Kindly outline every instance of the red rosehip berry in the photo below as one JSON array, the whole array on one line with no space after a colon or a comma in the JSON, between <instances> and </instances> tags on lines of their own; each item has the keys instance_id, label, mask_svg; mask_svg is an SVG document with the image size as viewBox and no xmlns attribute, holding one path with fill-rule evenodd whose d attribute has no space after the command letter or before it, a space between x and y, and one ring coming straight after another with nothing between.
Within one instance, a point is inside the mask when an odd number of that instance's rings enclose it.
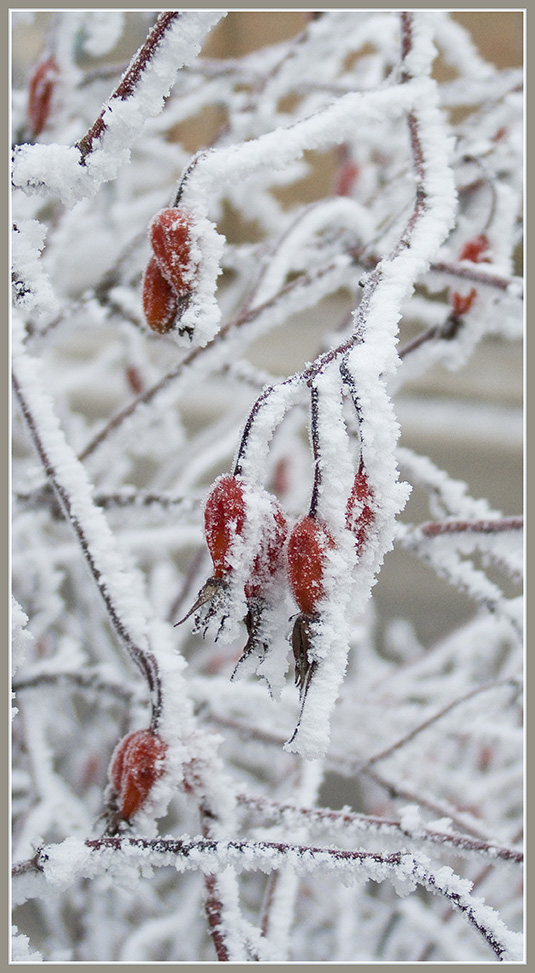
<instances>
[{"instance_id":1,"label":"red rosehip berry","mask_svg":"<svg viewBox=\"0 0 535 973\"><path fill-rule=\"evenodd\" d=\"M485 234L480 234L465 243L459 256L459 260L466 260L477 263L482 262L490 262L490 257L485 255L489 249L489 241Z\"/></svg>"},{"instance_id":2,"label":"red rosehip berry","mask_svg":"<svg viewBox=\"0 0 535 973\"><path fill-rule=\"evenodd\" d=\"M349 196L351 193L360 173L360 168L356 163L349 161L345 161L339 167L335 177L334 192L336 196Z\"/></svg>"},{"instance_id":3,"label":"red rosehip berry","mask_svg":"<svg viewBox=\"0 0 535 973\"><path fill-rule=\"evenodd\" d=\"M27 111L28 122L33 138L37 137L45 127L50 115L52 104L52 98L59 74L59 68L54 58L50 57L39 64L34 71L29 83L29 93Z\"/></svg>"},{"instance_id":4,"label":"red rosehip berry","mask_svg":"<svg viewBox=\"0 0 535 973\"><path fill-rule=\"evenodd\" d=\"M162 273L175 290L178 295L187 294L192 290L192 273L193 269L191 257L191 231L192 221L190 216L179 209L175 207L163 210L154 217L150 225L149 235L153 252Z\"/></svg>"},{"instance_id":5,"label":"red rosehip berry","mask_svg":"<svg viewBox=\"0 0 535 973\"><path fill-rule=\"evenodd\" d=\"M453 309L453 312L456 317L460 317L467 313L470 310L477 295L477 290L473 287L467 295L462 295L457 292L453 292L451 295L451 301Z\"/></svg>"},{"instance_id":6,"label":"red rosehip berry","mask_svg":"<svg viewBox=\"0 0 535 973\"><path fill-rule=\"evenodd\" d=\"M229 558L235 537L242 534L245 525L246 509L243 484L237 477L230 474L225 474L217 479L209 495L205 505L204 516L205 537L212 558L214 570L213 574L216 579L222 579L231 569L231 564Z\"/></svg>"},{"instance_id":7,"label":"red rosehip berry","mask_svg":"<svg viewBox=\"0 0 535 973\"><path fill-rule=\"evenodd\" d=\"M113 752L109 773L109 777L117 800L119 816L127 822L135 815L147 798L156 780L160 778L164 771L165 756L167 749L166 743L149 728L130 733L121 740Z\"/></svg>"},{"instance_id":8,"label":"red rosehip berry","mask_svg":"<svg viewBox=\"0 0 535 973\"><path fill-rule=\"evenodd\" d=\"M346 512L346 527L355 537L356 554L360 554L369 533L369 529L374 520L373 499L373 492L369 485L368 479L363 470L359 470L356 474L352 490L347 503Z\"/></svg>"},{"instance_id":9,"label":"red rosehip berry","mask_svg":"<svg viewBox=\"0 0 535 973\"><path fill-rule=\"evenodd\" d=\"M301 612L307 615L316 614L318 603L325 595L323 578L327 551L335 547L335 543L324 523L311 516L306 516L296 524L290 534L288 545L288 574L293 593Z\"/></svg>"},{"instance_id":10,"label":"red rosehip berry","mask_svg":"<svg viewBox=\"0 0 535 973\"><path fill-rule=\"evenodd\" d=\"M156 259L152 256L145 271L143 286L143 303L145 316L150 329L163 334L169 332L176 318L178 310L178 297L174 289L163 275Z\"/></svg>"},{"instance_id":11,"label":"red rosehip berry","mask_svg":"<svg viewBox=\"0 0 535 973\"><path fill-rule=\"evenodd\" d=\"M231 571L230 555L234 538L242 534L246 523L246 504L243 482L236 476L225 474L216 481L206 502L204 514L205 536L212 559L214 570L214 578L221 579ZM272 503L273 518L266 520L258 552L253 563L251 577L246 586L245 592L247 597L252 597L260 593L262 586L277 569L282 555L287 528L286 519L275 500Z\"/></svg>"},{"instance_id":12,"label":"red rosehip berry","mask_svg":"<svg viewBox=\"0 0 535 973\"><path fill-rule=\"evenodd\" d=\"M247 599L261 598L265 584L275 575L281 565L284 554L284 548L287 532L287 521L277 502L273 500L273 517L271 521L266 520L263 534L260 543L260 548L252 566L251 579L245 584L245 594Z\"/></svg>"}]
</instances>

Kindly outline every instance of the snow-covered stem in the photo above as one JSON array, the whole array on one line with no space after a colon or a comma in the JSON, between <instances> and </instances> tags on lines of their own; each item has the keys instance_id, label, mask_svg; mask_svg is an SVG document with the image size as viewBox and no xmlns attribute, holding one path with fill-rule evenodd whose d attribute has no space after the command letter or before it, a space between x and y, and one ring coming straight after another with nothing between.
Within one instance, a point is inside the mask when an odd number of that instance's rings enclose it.
<instances>
[{"instance_id":1,"label":"snow-covered stem","mask_svg":"<svg viewBox=\"0 0 535 973\"><path fill-rule=\"evenodd\" d=\"M238 871L260 868L270 872L290 860L298 873L304 874L323 869L339 871L348 877L406 883L413 888L418 885L446 899L485 940L498 959L512 961L521 960L520 937L510 931L491 908L471 895L471 883L459 880L450 869L442 869L435 873L426 857L399 852L387 854L294 844L281 841L217 841L209 838L151 839L128 837L106 837L76 843L77 861L73 861L71 878L92 876L102 870L121 867L123 854L125 862L136 864L148 859L153 866L173 864L177 870L198 869L208 875L227 862ZM39 848L34 861L15 865L16 875L26 874L31 868L50 875L53 883L55 850L52 845ZM122 852L121 858L114 862L113 852Z\"/></svg>"},{"instance_id":2,"label":"snow-covered stem","mask_svg":"<svg viewBox=\"0 0 535 973\"><path fill-rule=\"evenodd\" d=\"M512 679L498 680L486 685L479 686L456 699L452 701L388 747L366 759L361 769L366 770L377 763L388 758L396 751L408 744L417 736L451 713L455 709L483 693L490 692L507 688L513 691L512 699L517 699L522 690L521 681Z\"/></svg>"},{"instance_id":3,"label":"snow-covered stem","mask_svg":"<svg viewBox=\"0 0 535 973\"><path fill-rule=\"evenodd\" d=\"M424 522L417 527L421 533L428 537L451 533L477 533L490 534L508 531L523 531L524 522L522 517L506 517L499 519L489 519L476 521L456 520L449 520L434 522Z\"/></svg>"},{"instance_id":4,"label":"snow-covered stem","mask_svg":"<svg viewBox=\"0 0 535 973\"><path fill-rule=\"evenodd\" d=\"M189 374L191 369L197 377L207 373L213 368L214 351L220 359L233 354L233 341L235 329L246 330L247 325L259 322L261 327L273 317L273 324L290 315L294 309L306 307L306 290L318 282L326 281L325 292L329 293L343 283L345 274L338 261L310 274L304 274L284 286L279 293L259 306L242 311L220 328L216 335L206 345L195 348L156 382L139 395L128 405L115 414L81 451L78 458L84 461L104 442L144 405L152 404L168 387ZM242 344L243 348L257 336L253 330L249 337L244 337ZM306 370L303 377L313 374L323 366L311 365L310 370ZM302 373L298 373L284 384L294 383L301 378ZM228 353L224 347L228 339L230 347ZM318 299L316 293L312 295L314 302Z\"/></svg>"},{"instance_id":5,"label":"snow-covered stem","mask_svg":"<svg viewBox=\"0 0 535 973\"><path fill-rule=\"evenodd\" d=\"M106 129L106 115L113 110L113 101L118 100L123 101L133 96L143 74L148 68L156 50L168 32L182 16L178 11L166 11L159 15L155 25L142 46L124 74L119 84L111 96L107 104L89 130L76 144L80 152L81 160L83 165Z\"/></svg>"},{"instance_id":6,"label":"snow-covered stem","mask_svg":"<svg viewBox=\"0 0 535 973\"><path fill-rule=\"evenodd\" d=\"M401 800L407 803L417 805L438 818L450 820L458 828L459 832L466 832L483 841L489 840L479 823L470 813L460 813L452 804L439 800L428 791L411 789L404 780L395 778L392 774L378 771L375 766L364 765L357 755L332 749L328 755L328 764L332 771L351 780L358 776L370 779L393 800ZM253 739L275 748L280 747L284 741L284 736L276 732L265 729L260 730L253 724L233 718L226 718L212 714L211 719L216 726L224 727L236 732L242 740Z\"/></svg>"},{"instance_id":7,"label":"snow-covered stem","mask_svg":"<svg viewBox=\"0 0 535 973\"><path fill-rule=\"evenodd\" d=\"M272 801L267 798L244 794L237 794L239 804L256 815L260 821L276 823L282 822L288 827L295 826L301 819L316 832L329 831L333 825L352 836L357 834L378 832L395 836L402 834L418 843L430 843L455 848L456 853L498 859L520 865L524 862L523 852L513 848L499 846L492 842L446 831L433 830L423 826L414 830L407 829L398 821L340 810L333 810L325 808L303 807Z\"/></svg>"},{"instance_id":8,"label":"snow-covered stem","mask_svg":"<svg viewBox=\"0 0 535 973\"><path fill-rule=\"evenodd\" d=\"M139 607L125 591L125 569L113 544L110 531L103 515L93 503L89 483L82 468L64 438L46 391L36 383L37 363L25 354L19 337L15 336L12 378L14 390L31 438L47 477L78 540L85 561L101 595L111 624L119 641L146 680L151 702L151 725L156 729L160 717L162 701L162 692L157 660L146 644L146 621L139 613Z\"/></svg>"}]
</instances>

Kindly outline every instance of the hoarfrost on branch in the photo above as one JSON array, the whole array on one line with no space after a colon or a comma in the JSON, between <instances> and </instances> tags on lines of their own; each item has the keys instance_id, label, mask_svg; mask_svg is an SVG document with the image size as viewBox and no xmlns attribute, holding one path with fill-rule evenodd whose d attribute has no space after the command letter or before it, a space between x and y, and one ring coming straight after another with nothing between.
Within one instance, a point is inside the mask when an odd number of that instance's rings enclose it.
<instances>
[{"instance_id":1,"label":"hoarfrost on branch","mask_svg":"<svg viewBox=\"0 0 535 973\"><path fill-rule=\"evenodd\" d=\"M522 70L495 68L450 12L328 11L289 14L300 24L297 34L236 57L221 55L224 32L252 15L241 11L48 12L41 54L13 89L12 241L13 511L13 962L521 962L522 958L523 511L472 494L467 482L448 472L449 451L492 442L495 463L520 463L521 411L493 398L492 375L481 406L467 385L522 341ZM14 54L43 15L12 12ZM390 577L403 593L401 610L384 600Z\"/></svg>"}]
</instances>

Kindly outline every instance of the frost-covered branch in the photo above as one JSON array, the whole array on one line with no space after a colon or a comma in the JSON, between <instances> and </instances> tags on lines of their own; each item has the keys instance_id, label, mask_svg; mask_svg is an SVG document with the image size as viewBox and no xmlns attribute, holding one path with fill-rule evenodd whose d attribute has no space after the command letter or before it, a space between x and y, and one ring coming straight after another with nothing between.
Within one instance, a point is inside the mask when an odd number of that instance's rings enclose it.
<instances>
[{"instance_id":1,"label":"frost-covered branch","mask_svg":"<svg viewBox=\"0 0 535 973\"><path fill-rule=\"evenodd\" d=\"M161 685L156 658L148 648L147 635L147 622L139 608L139 593L130 592L125 570L114 544L107 524L93 503L89 481L67 443L54 413L52 403L43 383L38 380L39 370L38 363L23 351L19 327L15 321L13 359L13 386L32 440L47 476L49 483L53 486L66 517L74 529L90 572L101 594L111 623L119 640L146 680L151 696L152 720L154 727L158 723L161 707Z\"/></svg>"},{"instance_id":2,"label":"frost-covered branch","mask_svg":"<svg viewBox=\"0 0 535 973\"><path fill-rule=\"evenodd\" d=\"M522 852L510 847L501 847L491 842L446 831L438 831L422 825L413 829L400 822L351 812L346 810L337 811L324 808L307 808L271 801L264 797L257 797L241 793L238 797L238 802L260 821L275 823L281 822L288 828L293 829L303 822L315 833L329 832L336 829L340 836L346 834L352 837L365 834L379 834L397 837L402 834L418 843L442 846L446 849L454 849L456 854L503 860L521 865L525 859Z\"/></svg>"},{"instance_id":3,"label":"frost-covered branch","mask_svg":"<svg viewBox=\"0 0 535 973\"><path fill-rule=\"evenodd\" d=\"M148 39L133 60L116 90L91 128L75 146L47 145L23 145L15 149L12 184L28 193L55 195L68 206L97 192L102 183L115 178L121 166L129 161L131 148L140 135L147 120L160 112L174 82L177 70L196 56L207 33L223 16L223 12L162 12Z\"/></svg>"},{"instance_id":4,"label":"frost-covered branch","mask_svg":"<svg viewBox=\"0 0 535 973\"><path fill-rule=\"evenodd\" d=\"M450 869L444 868L435 873L427 858L413 856L400 852L386 855L373 852L351 851L278 842L216 841L206 838L186 839L101 838L83 842L70 839L62 846L41 848L32 864L34 869L43 873L51 884L61 886L65 887L64 860L67 852L72 864L67 880L69 885L78 877L93 877L101 870L121 870L124 863L142 865L144 860L153 865L172 865L178 870L196 868L209 875L229 862L238 870L250 870L260 867L267 872L276 869L289 860L297 871L303 874L325 869L339 871L349 877L379 881L389 880L402 889L413 889L418 885L446 899L485 940L498 959L505 961L518 961L522 956L519 936L509 930L492 909L470 894L471 883L459 880ZM18 864L16 874L27 874L28 869ZM123 853L117 860L114 854L115 850Z\"/></svg>"}]
</instances>

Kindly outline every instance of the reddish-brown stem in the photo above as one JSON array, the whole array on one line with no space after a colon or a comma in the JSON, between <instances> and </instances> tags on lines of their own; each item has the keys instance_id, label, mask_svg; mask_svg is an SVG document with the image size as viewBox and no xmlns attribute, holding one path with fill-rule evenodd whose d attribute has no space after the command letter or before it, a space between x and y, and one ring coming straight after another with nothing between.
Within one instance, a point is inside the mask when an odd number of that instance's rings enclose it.
<instances>
[{"instance_id":1,"label":"reddish-brown stem","mask_svg":"<svg viewBox=\"0 0 535 973\"><path fill-rule=\"evenodd\" d=\"M217 880L217 874L207 874L204 878L206 890L205 910L211 935L218 961L223 962L228 962L230 957L222 930L222 911L223 907L218 893ZM211 823L214 816L202 801L199 806L202 834L205 839L211 839Z\"/></svg>"},{"instance_id":2,"label":"reddish-brown stem","mask_svg":"<svg viewBox=\"0 0 535 973\"><path fill-rule=\"evenodd\" d=\"M205 883L207 894L205 905L205 910L210 931L218 961L229 962L229 957L228 951L224 937L221 931L221 915L222 905L217 892L217 876L212 874L205 876Z\"/></svg>"},{"instance_id":3,"label":"reddish-brown stem","mask_svg":"<svg viewBox=\"0 0 535 973\"><path fill-rule=\"evenodd\" d=\"M420 525L419 528L424 535L430 537L453 533L482 533L487 534L510 531L519 531L523 529L523 517L507 517L499 519L486 519L474 521L459 520L449 521L428 522Z\"/></svg>"},{"instance_id":4,"label":"reddish-brown stem","mask_svg":"<svg viewBox=\"0 0 535 973\"><path fill-rule=\"evenodd\" d=\"M319 438L318 424L319 394L316 384L310 384L311 404L311 414L310 433L312 449L314 461L314 472L312 493L310 503L309 512L309 516L313 518L316 517L322 476L320 443Z\"/></svg>"},{"instance_id":5,"label":"reddish-brown stem","mask_svg":"<svg viewBox=\"0 0 535 973\"><path fill-rule=\"evenodd\" d=\"M499 959L506 953L507 944L499 940L491 924L483 921L474 908L474 903L470 896L462 893L442 881L438 883L434 873L427 865L403 851L384 854L379 852L354 850L298 844L280 841L253 841L241 840L219 841L205 838L179 839L109 836L85 841L85 847L95 851L110 849L118 851L129 848L186 859L195 851L196 857L204 852L230 857L235 861L251 862L251 853L266 862L271 872L290 857L307 863L309 868L312 861L325 865L332 862L332 867L348 865L357 867L382 865L386 870L384 878L390 875L394 878L398 869L402 867L404 876L411 875L418 884L448 900L482 936ZM42 848L31 862L16 864L17 874L22 874L26 871L42 870L47 854L46 848Z\"/></svg>"},{"instance_id":6,"label":"reddish-brown stem","mask_svg":"<svg viewBox=\"0 0 535 973\"><path fill-rule=\"evenodd\" d=\"M390 780L376 769L362 764L357 757L350 753L330 752L328 756L329 765L337 773L345 777L354 778L362 774L384 789L392 799L401 799L409 803L413 803L425 808L435 816L441 818L450 818L460 832L467 831L476 837L486 840L484 832L474 824L468 823L465 819L460 817L455 807L437 800L424 796L419 792L412 790L401 782ZM254 739L278 747L284 744L286 738L281 734L264 729L260 730L251 723L235 718L225 717L211 713L210 718L216 725L226 727L240 734L246 739Z\"/></svg>"},{"instance_id":7,"label":"reddish-brown stem","mask_svg":"<svg viewBox=\"0 0 535 973\"><path fill-rule=\"evenodd\" d=\"M125 100L133 95L142 75L167 31L176 19L180 17L180 11L166 11L159 15L155 25L150 32L147 39L134 58L108 102L92 126L76 145L80 152L82 165L84 164L89 154L94 150L95 144L106 129L104 116L110 104L115 100Z\"/></svg>"},{"instance_id":8,"label":"reddish-brown stem","mask_svg":"<svg viewBox=\"0 0 535 973\"><path fill-rule=\"evenodd\" d=\"M380 761L385 759L403 747L417 736L460 705L464 704L474 697L486 692L505 687L513 688L515 697L518 693L519 686L516 680L512 679L496 680L486 685L477 687L448 704L432 716L420 724L393 744L369 758L364 762L361 769L365 770Z\"/></svg>"},{"instance_id":9,"label":"reddish-brown stem","mask_svg":"<svg viewBox=\"0 0 535 973\"><path fill-rule=\"evenodd\" d=\"M474 266L469 266L456 263L450 263L443 261L431 264L430 271L437 272L454 276L480 285L493 287L499 290L506 291L513 285L519 288L518 296L520 297L523 290L523 283L521 279L508 277L478 269Z\"/></svg>"},{"instance_id":10,"label":"reddish-brown stem","mask_svg":"<svg viewBox=\"0 0 535 973\"><path fill-rule=\"evenodd\" d=\"M259 812L263 821L283 821L286 815L291 820L297 816L303 818L311 827L325 825L356 825L359 832L387 832L407 834L399 821L341 810L332 810L328 808L302 807L270 800L264 797L254 797L240 793L236 798L242 806ZM415 835L415 839L427 841L457 850L486 854L504 861L522 864L524 860L523 852L514 848L498 846L491 842L465 835L433 830L423 826Z\"/></svg>"}]
</instances>

